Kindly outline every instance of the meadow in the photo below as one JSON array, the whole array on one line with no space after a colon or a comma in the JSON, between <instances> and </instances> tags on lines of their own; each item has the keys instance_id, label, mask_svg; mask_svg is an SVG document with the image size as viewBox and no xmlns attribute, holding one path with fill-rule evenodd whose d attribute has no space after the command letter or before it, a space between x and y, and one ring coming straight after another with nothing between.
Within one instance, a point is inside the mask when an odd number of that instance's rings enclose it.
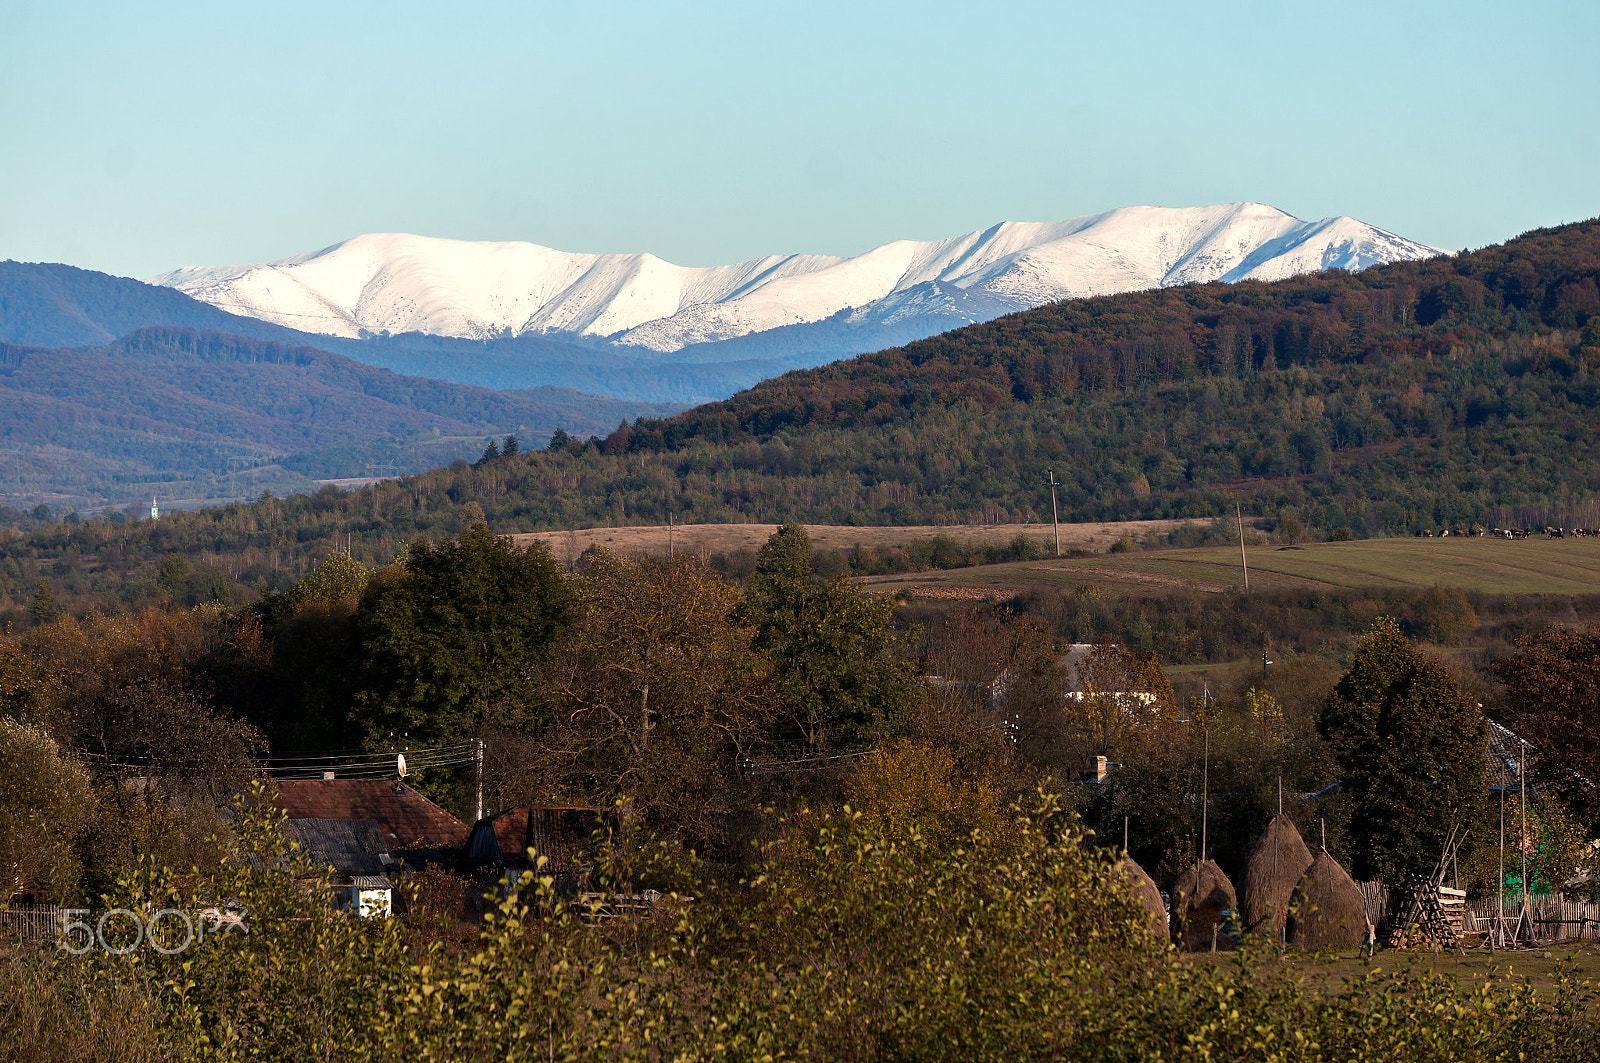
<instances>
[{"instance_id":1,"label":"meadow","mask_svg":"<svg viewBox=\"0 0 1600 1063\"><path fill-rule=\"evenodd\" d=\"M1398 538L1283 546L1250 546L1245 552L1251 591L1424 588L1440 585L1497 595L1551 594L1568 595L1600 593L1600 539L1508 540L1486 538ZM1182 590L1214 594L1245 589L1238 546L1207 546L1143 551L1070 559L1054 559L866 578L865 583L875 591L911 597L950 597L952 590L974 598L1002 598L1032 590L1059 590L1085 584L1130 595L1158 596Z\"/></svg>"},{"instance_id":2,"label":"meadow","mask_svg":"<svg viewBox=\"0 0 1600 1063\"><path fill-rule=\"evenodd\" d=\"M709 555L744 550L757 551L778 528L777 524L731 523L584 528L575 530L526 533L511 536L520 546L532 541L545 542L563 562L595 544L622 554L666 555L670 548ZM963 547L1008 544L1021 535L1036 541L1045 554L1053 553L1055 534L1052 524L1002 524L935 526L886 526L804 525L815 550L848 550L858 545L867 550L883 547L899 547L940 536L947 537ZM1102 552L1122 538L1139 539L1147 535L1169 533L1186 522L1177 520L1142 520L1060 524L1060 549Z\"/></svg>"}]
</instances>

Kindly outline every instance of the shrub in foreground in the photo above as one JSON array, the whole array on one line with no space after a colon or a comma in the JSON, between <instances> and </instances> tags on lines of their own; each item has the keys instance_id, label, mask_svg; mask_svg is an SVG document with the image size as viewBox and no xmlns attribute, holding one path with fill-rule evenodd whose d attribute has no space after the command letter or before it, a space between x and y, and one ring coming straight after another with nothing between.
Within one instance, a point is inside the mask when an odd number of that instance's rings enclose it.
<instances>
[{"instance_id":1,"label":"shrub in foreground","mask_svg":"<svg viewBox=\"0 0 1600 1063\"><path fill-rule=\"evenodd\" d=\"M793 831L757 876L728 891L706 886L694 902L668 900L652 919L601 921L555 897L552 877L534 875L495 908L472 947L420 939L399 920L359 921L327 909L264 812L242 815L231 862L184 876L146 865L107 900L132 909L237 901L249 909L250 934L214 937L169 957L148 949L13 963L0 974L32 1013L28 1024L0 1023L0 1054L18 1058L115 1058L89 1027L70 1023L73 1000L121 1007L133 1042L120 1058L512 1060L1253 1060L1270 1061L1582 1059L1585 991L1569 983L1553 1001L1539 1001L1528 984L1506 980L1466 989L1447 977L1379 970L1331 991L1306 985L1249 947L1227 966L1190 965L1149 933L1110 852L1088 848L1075 820L1042 797L1003 831L935 845L913 832L892 835L857 815L819 817Z\"/></svg>"}]
</instances>

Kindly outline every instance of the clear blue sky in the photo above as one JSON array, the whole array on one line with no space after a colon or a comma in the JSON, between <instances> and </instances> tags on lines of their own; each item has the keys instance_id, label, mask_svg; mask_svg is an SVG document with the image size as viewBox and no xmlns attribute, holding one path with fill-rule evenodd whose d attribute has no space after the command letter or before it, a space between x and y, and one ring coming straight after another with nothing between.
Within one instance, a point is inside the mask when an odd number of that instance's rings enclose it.
<instances>
[{"instance_id":1,"label":"clear blue sky","mask_svg":"<svg viewBox=\"0 0 1600 1063\"><path fill-rule=\"evenodd\" d=\"M261 261L315 249L366 231L403 231L460 239L525 239L576 252L653 251L680 264L703 265L792 250L852 255L891 238L942 238L1004 220L1054 220L1136 203L1175 206L1258 199L1308 219L1343 213L1448 249L1489 244L1536 227L1600 214L1600 3L1583 2L1342 2L898 3L495 2L474 3L108 3L0 0L0 258L57 261L141 277L173 266Z\"/></svg>"}]
</instances>

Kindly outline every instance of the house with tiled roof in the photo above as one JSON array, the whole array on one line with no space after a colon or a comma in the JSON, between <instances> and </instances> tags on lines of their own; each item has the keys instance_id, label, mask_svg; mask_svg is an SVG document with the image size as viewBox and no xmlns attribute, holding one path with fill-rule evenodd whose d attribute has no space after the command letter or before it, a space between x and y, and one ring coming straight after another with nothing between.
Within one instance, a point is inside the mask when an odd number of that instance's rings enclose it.
<instances>
[{"instance_id":1,"label":"house with tiled roof","mask_svg":"<svg viewBox=\"0 0 1600 1063\"><path fill-rule=\"evenodd\" d=\"M292 825L298 822L371 824L376 832L376 841L397 858L403 855L415 858L406 861L419 867L425 858L454 861L465 844L470 830L464 823L400 780L338 779L280 780L274 805L286 813ZM373 844L374 834L362 830L359 843L363 849Z\"/></svg>"}]
</instances>

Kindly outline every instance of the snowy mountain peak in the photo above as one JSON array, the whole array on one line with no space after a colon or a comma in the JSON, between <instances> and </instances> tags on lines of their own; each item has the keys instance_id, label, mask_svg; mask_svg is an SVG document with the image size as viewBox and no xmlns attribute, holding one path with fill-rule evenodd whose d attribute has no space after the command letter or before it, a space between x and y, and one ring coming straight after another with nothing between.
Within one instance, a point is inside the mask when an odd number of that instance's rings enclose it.
<instances>
[{"instance_id":1,"label":"snowy mountain peak","mask_svg":"<svg viewBox=\"0 0 1600 1063\"><path fill-rule=\"evenodd\" d=\"M922 319L928 334L1057 300L1208 281L1271 280L1332 268L1349 269L1446 253L1344 216L1308 223L1262 203L1237 203L1201 208L1130 207L1060 222L1007 222L940 242L893 241L851 258L794 254L705 268L679 266L648 253L600 255L564 252L525 242L470 242L400 234L368 234L279 262L235 266L182 268L150 279L223 309L306 331L348 337L381 332L416 332L474 338L526 333L579 334L662 352L831 318L847 310L848 321L906 325Z\"/></svg>"}]
</instances>

